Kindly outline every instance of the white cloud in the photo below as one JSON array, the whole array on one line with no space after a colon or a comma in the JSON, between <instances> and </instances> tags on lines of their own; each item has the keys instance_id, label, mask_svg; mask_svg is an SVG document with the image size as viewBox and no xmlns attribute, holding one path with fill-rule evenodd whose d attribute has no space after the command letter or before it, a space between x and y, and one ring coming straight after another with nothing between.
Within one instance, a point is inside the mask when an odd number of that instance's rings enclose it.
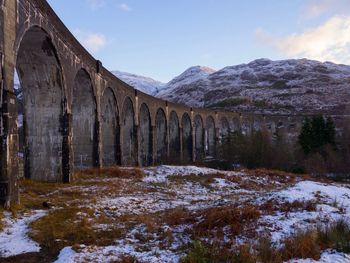
<instances>
[{"instance_id":1,"label":"white cloud","mask_svg":"<svg viewBox=\"0 0 350 263\"><path fill-rule=\"evenodd\" d=\"M101 49L105 47L107 43L107 39L106 36L100 33L86 32L85 32L81 30L75 30L74 33L77 38L84 47L89 51L93 53L100 51Z\"/></svg>"},{"instance_id":2,"label":"white cloud","mask_svg":"<svg viewBox=\"0 0 350 263\"><path fill-rule=\"evenodd\" d=\"M311 19L316 18L326 13L332 13L343 14L350 11L350 9L349 0L305 0L305 4L302 8L302 17L305 19Z\"/></svg>"},{"instance_id":3,"label":"white cloud","mask_svg":"<svg viewBox=\"0 0 350 263\"><path fill-rule=\"evenodd\" d=\"M88 4L91 9L95 10L104 6L105 4L105 0L86 0L87 5Z\"/></svg>"},{"instance_id":4,"label":"white cloud","mask_svg":"<svg viewBox=\"0 0 350 263\"><path fill-rule=\"evenodd\" d=\"M283 37L277 37L267 32L262 29L258 29L255 33L256 39L261 43L268 45L285 56L297 58L304 57L324 61L332 61L338 63L350 64L350 16L333 16L323 24L317 27L309 29L300 34L293 34Z\"/></svg>"},{"instance_id":5,"label":"white cloud","mask_svg":"<svg viewBox=\"0 0 350 263\"><path fill-rule=\"evenodd\" d=\"M127 11L131 11L131 8L125 3L123 3L119 5L119 8L124 11L129 12Z\"/></svg>"}]
</instances>

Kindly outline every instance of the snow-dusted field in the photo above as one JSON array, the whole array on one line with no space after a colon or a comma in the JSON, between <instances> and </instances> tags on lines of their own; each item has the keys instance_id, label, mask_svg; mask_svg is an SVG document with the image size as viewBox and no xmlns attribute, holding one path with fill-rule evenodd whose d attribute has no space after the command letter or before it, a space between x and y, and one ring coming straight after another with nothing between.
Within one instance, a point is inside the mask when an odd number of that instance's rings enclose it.
<instances>
[{"instance_id":1,"label":"snow-dusted field","mask_svg":"<svg viewBox=\"0 0 350 263\"><path fill-rule=\"evenodd\" d=\"M341 219L350 222L350 186L332 183L318 182L306 177L300 177L288 174L263 170L249 171L226 172L192 166L162 166L142 169L142 174L134 177L132 173L127 176L91 176L80 179L73 185L64 185L41 192L35 200L49 201L53 207L45 211L26 208L17 218L12 218L10 213L5 213L3 220L4 227L0 235L0 257L8 257L30 252L39 252L41 244L29 238L31 223L52 213L73 207L77 208L76 216L72 222L67 218L67 224L76 224L85 219L97 234L96 242L73 244L66 240L57 240L61 249L55 262L115 262L124 257L131 257L141 262L179 262L191 245L195 238L207 242L212 238L216 241L234 246L252 241L261 235L268 235L273 243L277 246L296 231L329 223ZM228 209L239 209L244 207L258 212L256 220L242 224L239 233L234 232L235 225L218 222L215 228L207 227L213 231L204 236L198 235L198 231L202 231L206 219ZM288 262L350 262L350 256L330 250L324 250L319 261L308 259L296 259ZM119 233L109 242L102 244L98 239L109 230ZM24 184L23 197L25 204L26 194L34 192L25 188L33 186ZM133 169L120 167L120 171L129 172Z\"/></svg>"}]
</instances>

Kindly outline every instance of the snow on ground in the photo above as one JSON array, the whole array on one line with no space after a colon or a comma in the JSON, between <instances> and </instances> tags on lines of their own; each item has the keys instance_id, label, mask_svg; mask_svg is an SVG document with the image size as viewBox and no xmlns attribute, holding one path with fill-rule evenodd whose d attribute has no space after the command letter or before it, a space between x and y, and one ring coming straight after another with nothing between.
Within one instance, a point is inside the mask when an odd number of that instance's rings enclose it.
<instances>
[{"instance_id":1,"label":"snow on ground","mask_svg":"<svg viewBox=\"0 0 350 263\"><path fill-rule=\"evenodd\" d=\"M204 167L190 166L173 166L164 165L157 167L145 168L144 171L146 175L143 180L145 182L159 183L166 182L168 178L168 177L176 175L184 176L193 175L202 175L209 174L224 173L223 171L219 171L217 170Z\"/></svg>"},{"instance_id":2,"label":"snow on ground","mask_svg":"<svg viewBox=\"0 0 350 263\"><path fill-rule=\"evenodd\" d=\"M348 209L350 209L350 186L342 186L329 184L321 183L310 181L302 181L291 187L279 193L278 196L291 202L297 200L302 200L304 201L311 200L318 196L326 202L328 203L333 202L337 202L339 203Z\"/></svg>"},{"instance_id":3,"label":"snow on ground","mask_svg":"<svg viewBox=\"0 0 350 263\"><path fill-rule=\"evenodd\" d=\"M325 250L321 255L321 256L320 260L306 259L293 259L288 261L287 263L349 263L350 261L350 255L345 254L343 253L339 253L335 251L329 250Z\"/></svg>"},{"instance_id":4,"label":"snow on ground","mask_svg":"<svg viewBox=\"0 0 350 263\"><path fill-rule=\"evenodd\" d=\"M281 191L270 194L269 198L277 200L280 204L287 201L291 203L295 201L312 201L317 203L316 211L304 211L288 213L278 212L273 215L266 215L261 220L261 231L265 232L267 228L263 226L268 225L272 241L276 243L282 239L287 237L297 230L301 230L324 223L324 224L338 220L343 219L348 222L350 221L350 187L343 185L328 184L310 181L302 181L297 183L293 186Z\"/></svg>"},{"instance_id":5,"label":"snow on ground","mask_svg":"<svg viewBox=\"0 0 350 263\"><path fill-rule=\"evenodd\" d=\"M0 231L0 257L8 257L24 253L32 252L36 252L40 251L40 247L37 243L33 241L27 236L28 230L28 225L32 222L44 216L47 212L40 210L38 210L31 214L26 214L18 218L14 219L11 217L11 213L5 213L5 220L4 218L5 227L1 233Z\"/></svg>"},{"instance_id":6,"label":"snow on ground","mask_svg":"<svg viewBox=\"0 0 350 263\"><path fill-rule=\"evenodd\" d=\"M178 207L185 207L190 210L194 210L198 209L232 202L237 200L239 194L244 194L250 192L240 188L236 183L231 182L226 178L219 178L221 177L236 176L241 177L243 174L239 172L225 172L203 167L189 166L165 166L153 167L144 169L145 176L139 185L145 185L153 191L149 192L135 192L131 194L121 194L117 196L109 196L99 201L96 207L98 209L104 209L108 208L110 215L119 216L126 214L131 214L154 213ZM206 175L211 175L212 179L208 182L206 187L206 182L201 182L201 177ZM189 176L194 176L193 180L188 179ZM175 177L181 177L176 181ZM216 179L215 175L220 177Z\"/></svg>"},{"instance_id":7,"label":"snow on ground","mask_svg":"<svg viewBox=\"0 0 350 263\"><path fill-rule=\"evenodd\" d=\"M160 166L142 169L145 175L139 178L117 177L90 178L85 180L83 187L78 185L65 188L64 191L57 189L50 194L62 194L66 191L80 192L87 196L86 207L93 208L98 216L102 215L115 220L110 223L95 224L96 229L108 230L116 227L125 230L122 236L115 237L113 244L105 247L94 245L86 246L82 244L73 250L70 246L63 248L56 262L112 262L124 256L134 257L142 262L179 262L184 253L182 249L192 243L191 230L196 223L193 221L176 224L161 221L149 228L147 221L119 221L123 216L130 217L135 220L135 216L157 217L162 213L177 208L183 209L192 215L199 213L204 209L246 204L258 207L273 199L277 205L299 201L306 202L310 201L316 203L316 208L308 211L302 209L285 212L274 210L268 214L263 213L258 220L257 232L270 233L272 241L278 245L280 241L294 233L298 229L317 225L321 223L326 224L340 218L350 219L350 186L332 183L326 184L287 175L277 175L272 172L264 171L252 171L226 172L213 169L191 166ZM46 214L42 211L37 211L32 214L27 214L16 220L11 220L7 214L5 231L0 234L0 252L3 257L22 253L40 251L39 245L27 238L28 224ZM294 260L287 263L300 262L306 263L323 262L350 262L350 256L328 250L323 252L321 261L303 260ZM230 226L225 226L223 240L231 243ZM249 236L240 235L232 238L244 241L249 239ZM108 191L107 185L118 185L113 191ZM92 204L88 195L92 193L96 200ZM95 184L104 180L104 185ZM120 168L127 170L131 168Z\"/></svg>"},{"instance_id":8,"label":"snow on ground","mask_svg":"<svg viewBox=\"0 0 350 263\"><path fill-rule=\"evenodd\" d=\"M97 247L81 249L80 252L75 252L71 247L67 247L63 249L60 253L58 259L53 263L63 263L86 262L115 262L121 259L124 255L129 255L136 258L139 262L169 263L179 262L180 258L171 251L164 251L157 248L147 252L141 252L135 251L134 246L128 245L118 244L117 246Z\"/></svg>"}]
</instances>

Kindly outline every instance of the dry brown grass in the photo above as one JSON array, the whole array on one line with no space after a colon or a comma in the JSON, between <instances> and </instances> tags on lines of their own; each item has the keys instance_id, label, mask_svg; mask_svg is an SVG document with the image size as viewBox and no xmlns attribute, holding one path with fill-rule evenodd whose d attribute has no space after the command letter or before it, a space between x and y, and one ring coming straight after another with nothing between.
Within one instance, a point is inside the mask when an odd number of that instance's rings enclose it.
<instances>
[{"instance_id":1,"label":"dry brown grass","mask_svg":"<svg viewBox=\"0 0 350 263\"><path fill-rule=\"evenodd\" d=\"M223 262L228 263L257 263L257 257L250 252L250 247L246 245L241 245L234 251L225 247L217 246L217 244L204 244L201 242L197 241L193 243L193 244L191 249L186 256L182 258L181 263L219 263Z\"/></svg>"},{"instance_id":2,"label":"dry brown grass","mask_svg":"<svg viewBox=\"0 0 350 263\"><path fill-rule=\"evenodd\" d=\"M81 182L74 182L70 184L56 183L51 183L39 182L26 179L22 179L20 182L21 199L21 203L18 208L19 210L34 209L43 209L43 202L50 204L50 206L62 207L75 202L79 203L83 200L87 198L83 192L83 188L85 185ZM93 196L91 196L91 201L93 201Z\"/></svg>"},{"instance_id":3,"label":"dry brown grass","mask_svg":"<svg viewBox=\"0 0 350 263\"><path fill-rule=\"evenodd\" d=\"M88 208L74 207L66 207L66 208L50 211L49 214L34 222L30 226L31 230L29 234L31 238L40 244L47 251L52 254L57 254L64 246L75 246L80 244L102 246L112 245L115 241L126 233L126 229L122 229L114 226L115 221L107 218L96 217L93 210ZM109 228L97 229L95 226L100 223L108 223Z\"/></svg>"},{"instance_id":4,"label":"dry brown grass","mask_svg":"<svg viewBox=\"0 0 350 263\"><path fill-rule=\"evenodd\" d=\"M292 184L299 180L309 180L316 179L307 174L301 174L289 173L284 171L278 170L272 170L261 168L259 169L252 169L254 170L245 169L239 170L244 173L249 177L252 176L259 177L263 177L283 183L288 184Z\"/></svg>"},{"instance_id":5,"label":"dry brown grass","mask_svg":"<svg viewBox=\"0 0 350 263\"><path fill-rule=\"evenodd\" d=\"M163 213L162 220L162 221L171 226L189 223L193 222L194 220L193 216L191 216L191 213L186 208L182 207L177 207L177 208L169 210Z\"/></svg>"},{"instance_id":6,"label":"dry brown grass","mask_svg":"<svg viewBox=\"0 0 350 263\"><path fill-rule=\"evenodd\" d=\"M68 245L83 244L91 244L96 239L95 233L92 229L91 223L88 219L94 211L73 207L75 208L68 208L51 211L48 215L32 223L30 227L31 227L30 237L49 250L53 253L57 253L59 250ZM84 216L80 215L84 212Z\"/></svg>"},{"instance_id":7,"label":"dry brown grass","mask_svg":"<svg viewBox=\"0 0 350 263\"><path fill-rule=\"evenodd\" d=\"M4 221L3 223L4 217L4 209L2 208L0 208L0 232L3 230L4 226Z\"/></svg>"},{"instance_id":8,"label":"dry brown grass","mask_svg":"<svg viewBox=\"0 0 350 263\"><path fill-rule=\"evenodd\" d=\"M295 258L302 259L310 258L316 260L320 259L322 250L330 248L334 249L340 252L350 253L350 226L345 222L341 220L324 228L315 228L297 232L289 238L282 241L282 246L278 248L274 246L269 238L264 237L259 239L257 243L249 244L228 249L219 243L211 244L204 242L204 243L196 241L182 262L233 262L231 263L243 262L281 263ZM218 255L217 251L223 251L223 253Z\"/></svg>"},{"instance_id":9,"label":"dry brown grass","mask_svg":"<svg viewBox=\"0 0 350 263\"><path fill-rule=\"evenodd\" d=\"M266 202L260 205L260 210L265 214L273 214L273 213L278 211L286 213L302 211L306 211L310 212L312 211L316 211L317 207L317 206L316 202L312 200L304 201L300 201L296 200L292 202L284 202L282 203L275 199L271 199Z\"/></svg>"},{"instance_id":10,"label":"dry brown grass","mask_svg":"<svg viewBox=\"0 0 350 263\"><path fill-rule=\"evenodd\" d=\"M202 218L200 222L194 225L193 230L193 235L198 238L201 237L210 236L214 232L219 229L229 226L232 237L239 234L243 234L248 228L258 220L261 214L258 208L254 206L250 205L245 205L240 207L235 207L231 206L210 208L200 211L197 215L198 218Z\"/></svg>"},{"instance_id":11,"label":"dry brown grass","mask_svg":"<svg viewBox=\"0 0 350 263\"><path fill-rule=\"evenodd\" d=\"M308 231L304 232L299 232L292 238L284 241L284 248L281 252L284 260L287 260L295 258L311 258L316 260L320 259L320 251L321 253L320 247L317 241L317 235L316 231Z\"/></svg>"},{"instance_id":12,"label":"dry brown grass","mask_svg":"<svg viewBox=\"0 0 350 263\"><path fill-rule=\"evenodd\" d=\"M31 229L30 236L42 246L44 252L52 256L57 255L59 250L66 246L73 246L77 244L96 245L104 246L112 244L117 239L126 234L129 229L123 229L115 223L119 223L117 218L112 218L106 215L103 209L97 214L93 206L98 198L119 193L121 186L126 192L129 188L134 188L130 191L136 190L136 186L127 182L125 179L131 178L135 181L139 180L144 176L140 169L122 169L118 167L111 168L97 169L92 169L80 172L75 175L75 180L72 184L45 183L26 180L21 180L21 206L15 209L16 213L18 211L43 208L43 201L55 209L48 209L48 214L30 225ZM107 226L103 228L97 228L98 225Z\"/></svg>"},{"instance_id":13,"label":"dry brown grass","mask_svg":"<svg viewBox=\"0 0 350 263\"><path fill-rule=\"evenodd\" d=\"M113 178L126 178L137 179L141 179L145 176L141 169L135 168L130 169L126 168L121 168L117 166L100 168L89 169L83 170L76 173L74 177L79 180L80 179L85 179L106 177Z\"/></svg>"}]
</instances>

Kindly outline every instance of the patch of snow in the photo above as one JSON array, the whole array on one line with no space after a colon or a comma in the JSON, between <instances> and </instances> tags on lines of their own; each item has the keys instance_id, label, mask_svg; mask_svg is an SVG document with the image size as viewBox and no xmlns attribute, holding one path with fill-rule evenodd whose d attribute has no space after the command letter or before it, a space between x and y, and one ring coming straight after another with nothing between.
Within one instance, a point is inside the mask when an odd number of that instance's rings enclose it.
<instances>
[{"instance_id":1,"label":"patch of snow","mask_svg":"<svg viewBox=\"0 0 350 263\"><path fill-rule=\"evenodd\" d=\"M64 247L60 252L58 258L54 263L72 263L74 262L74 258L77 253L71 248L73 247Z\"/></svg>"},{"instance_id":2,"label":"patch of snow","mask_svg":"<svg viewBox=\"0 0 350 263\"><path fill-rule=\"evenodd\" d=\"M170 166L165 165L157 167L143 168L145 175L139 186L145 187L151 190L145 193L141 192L112 196L108 196L98 201L96 205L96 209L107 210L109 215L114 216L120 216L126 214L131 214L154 213L179 207L185 207L190 210L195 210L213 206L226 204L238 200L229 195L237 195L245 193L253 194L245 189L239 189L238 185L220 177L225 176L242 176L242 173L236 172L227 172L203 167L189 166ZM206 177L202 183L200 177L209 174L214 176L207 181ZM171 181L176 176L184 177L184 180L179 180ZM198 178L190 178L194 181L185 179L186 176L198 176ZM220 179L215 176L219 175Z\"/></svg>"},{"instance_id":3,"label":"patch of snow","mask_svg":"<svg viewBox=\"0 0 350 263\"><path fill-rule=\"evenodd\" d=\"M283 191L278 193L278 197L285 200L292 202L296 200L305 201L312 200L316 198L321 198L325 202L330 205L333 203L345 209L348 216L350 216L350 188L345 186L330 184L321 183L310 181L303 181L298 183L294 186Z\"/></svg>"},{"instance_id":4,"label":"patch of snow","mask_svg":"<svg viewBox=\"0 0 350 263\"><path fill-rule=\"evenodd\" d=\"M349 263L350 261L350 255L348 254L340 253L336 251L332 250L325 250L321 255L321 256L320 260L306 259L293 259L286 262L284 263Z\"/></svg>"},{"instance_id":5,"label":"patch of snow","mask_svg":"<svg viewBox=\"0 0 350 263\"><path fill-rule=\"evenodd\" d=\"M165 195L157 193L151 194L144 194L106 198L97 205L105 208L104 209L108 208L109 212L116 216L118 216L129 213L134 214L150 213L151 212L155 213L156 212L173 208L180 206L188 205L188 202L177 200L170 199Z\"/></svg>"},{"instance_id":6,"label":"patch of snow","mask_svg":"<svg viewBox=\"0 0 350 263\"><path fill-rule=\"evenodd\" d=\"M174 175L179 175L183 176L194 175L223 173L225 172L209 168L204 167L190 166L173 166L163 165L158 167L146 168L144 171L146 175L143 179L144 182L161 183L166 182L168 177Z\"/></svg>"},{"instance_id":7,"label":"patch of snow","mask_svg":"<svg viewBox=\"0 0 350 263\"><path fill-rule=\"evenodd\" d=\"M299 201L315 201L317 204L316 211L306 211L286 213L279 212L273 215L266 215L261 218L260 223L259 231L266 232L266 228L270 232L272 242L278 244L280 241L289 236L297 230L303 230L318 225L336 221L342 219L349 221L350 219L350 188L341 185L320 183L311 181L301 181L293 186L279 192L278 191L269 196L279 201L279 203Z\"/></svg>"},{"instance_id":8,"label":"patch of snow","mask_svg":"<svg viewBox=\"0 0 350 263\"><path fill-rule=\"evenodd\" d=\"M214 178L214 180L215 182L211 184L212 187L217 188L236 188L237 186L237 184L230 182L225 179L221 178Z\"/></svg>"},{"instance_id":9,"label":"patch of snow","mask_svg":"<svg viewBox=\"0 0 350 263\"><path fill-rule=\"evenodd\" d=\"M114 262L121 259L124 256L128 256L135 257L138 262L167 263L180 262L180 257L173 252L169 250L163 250L157 247L153 247L148 251L136 251L134 246L129 244L123 244L121 243L116 246L98 247L88 247L83 249L78 252L74 252L70 247L65 248L61 251L60 256L62 253L62 260L61 257L54 263L63 263L86 262Z\"/></svg>"},{"instance_id":10,"label":"patch of snow","mask_svg":"<svg viewBox=\"0 0 350 263\"><path fill-rule=\"evenodd\" d=\"M28 231L28 227L30 223L44 216L46 212L42 210L38 210L31 214L26 214L21 217L17 219L12 219L10 213L5 213L6 216L4 220L5 222L5 226L4 230L0 234L0 257L8 257L24 253L33 252L40 252L40 247L37 243L30 239L27 235Z\"/></svg>"}]
</instances>

